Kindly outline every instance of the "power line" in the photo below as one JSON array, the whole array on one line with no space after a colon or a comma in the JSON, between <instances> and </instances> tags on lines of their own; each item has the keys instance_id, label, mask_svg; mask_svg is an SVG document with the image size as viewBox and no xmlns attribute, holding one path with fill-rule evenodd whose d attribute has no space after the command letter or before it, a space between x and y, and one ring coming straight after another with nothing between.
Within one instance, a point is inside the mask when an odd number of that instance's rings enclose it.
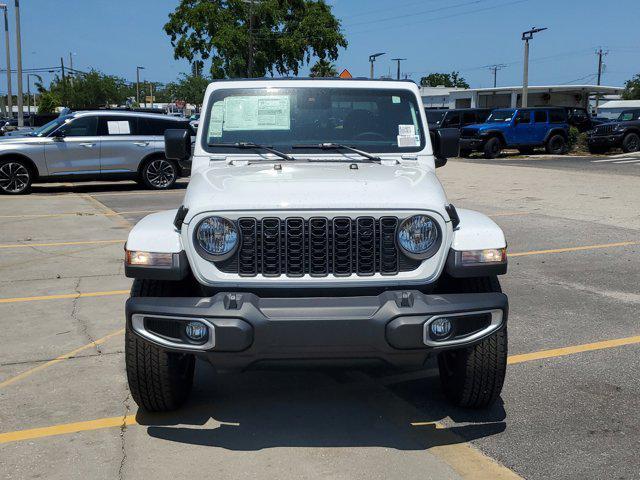
<instances>
[{"instance_id":1,"label":"power line","mask_svg":"<svg viewBox=\"0 0 640 480\"><path fill-rule=\"evenodd\" d=\"M508 66L505 64L495 64L493 65L488 66L485 68L489 68L493 73L493 87L495 88L497 85L497 72Z\"/></svg>"}]
</instances>

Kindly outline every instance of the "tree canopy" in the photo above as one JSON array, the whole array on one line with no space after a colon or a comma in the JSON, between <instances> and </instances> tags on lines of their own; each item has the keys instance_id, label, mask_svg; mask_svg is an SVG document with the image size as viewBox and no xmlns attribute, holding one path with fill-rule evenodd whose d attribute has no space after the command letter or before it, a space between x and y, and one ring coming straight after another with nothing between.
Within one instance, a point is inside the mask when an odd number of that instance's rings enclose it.
<instances>
[{"instance_id":1,"label":"tree canopy","mask_svg":"<svg viewBox=\"0 0 640 480\"><path fill-rule=\"evenodd\" d=\"M339 75L335 67L335 65L327 60L320 59L311 67L310 72L310 77L335 77Z\"/></svg>"},{"instance_id":2,"label":"tree canopy","mask_svg":"<svg viewBox=\"0 0 640 480\"><path fill-rule=\"evenodd\" d=\"M640 74L636 74L633 78L627 81L625 85L625 89L621 97L626 100L640 100Z\"/></svg>"},{"instance_id":3,"label":"tree canopy","mask_svg":"<svg viewBox=\"0 0 640 480\"><path fill-rule=\"evenodd\" d=\"M469 85L464 78L459 75L459 72L454 71L450 73L433 73L421 78L420 83L421 86L433 87L442 86L446 87L469 88Z\"/></svg>"},{"instance_id":4,"label":"tree canopy","mask_svg":"<svg viewBox=\"0 0 640 480\"><path fill-rule=\"evenodd\" d=\"M96 70L92 70L86 74L78 75L71 78L67 77L63 78L56 76L50 85L48 92L50 96L47 101L57 100L63 105L74 110L93 109L115 104L123 104L128 97L135 91L124 79L115 76L105 75Z\"/></svg>"},{"instance_id":5,"label":"tree canopy","mask_svg":"<svg viewBox=\"0 0 640 480\"><path fill-rule=\"evenodd\" d=\"M204 98L205 91L211 79L197 75L191 75L181 74L180 79L176 82L169 83L166 88L168 95L175 100L182 100L195 105L201 105Z\"/></svg>"},{"instance_id":6,"label":"tree canopy","mask_svg":"<svg viewBox=\"0 0 640 480\"><path fill-rule=\"evenodd\" d=\"M300 67L315 58L333 60L337 59L339 47L346 48L347 42L340 30L340 21L332 15L331 7L322 0L181 0L164 28L170 37L176 59L184 58L190 61L211 60L210 72L213 78L258 77L276 73L283 75L291 73L297 75Z\"/></svg>"}]
</instances>

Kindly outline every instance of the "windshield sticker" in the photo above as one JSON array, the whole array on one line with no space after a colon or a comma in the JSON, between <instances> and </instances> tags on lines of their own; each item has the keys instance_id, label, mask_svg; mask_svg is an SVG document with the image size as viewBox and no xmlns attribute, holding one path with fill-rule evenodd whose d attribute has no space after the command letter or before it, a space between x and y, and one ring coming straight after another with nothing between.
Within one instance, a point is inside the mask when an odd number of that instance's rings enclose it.
<instances>
[{"instance_id":1,"label":"windshield sticker","mask_svg":"<svg viewBox=\"0 0 640 480\"><path fill-rule=\"evenodd\" d=\"M401 103L401 98L398 96L392 96L392 102L393 104L397 104Z\"/></svg>"},{"instance_id":2,"label":"windshield sticker","mask_svg":"<svg viewBox=\"0 0 640 480\"><path fill-rule=\"evenodd\" d=\"M123 121L107 121L108 133L110 135L130 135L130 125L128 120Z\"/></svg>"},{"instance_id":3,"label":"windshield sticker","mask_svg":"<svg viewBox=\"0 0 640 480\"><path fill-rule=\"evenodd\" d=\"M260 130L290 130L290 97L287 95L270 95L268 96L238 96L226 97L224 101L224 116L223 131Z\"/></svg>"},{"instance_id":4,"label":"windshield sticker","mask_svg":"<svg viewBox=\"0 0 640 480\"><path fill-rule=\"evenodd\" d=\"M415 136L415 126L413 125L401 124L399 125L398 126L398 132L399 136Z\"/></svg>"},{"instance_id":5,"label":"windshield sticker","mask_svg":"<svg viewBox=\"0 0 640 480\"><path fill-rule=\"evenodd\" d=\"M397 141L398 147L414 147L419 146L420 142L420 137L417 135L397 135Z\"/></svg>"},{"instance_id":6,"label":"windshield sticker","mask_svg":"<svg viewBox=\"0 0 640 480\"><path fill-rule=\"evenodd\" d=\"M212 107L209 125L208 136L210 138L218 138L222 137L222 133L224 118L225 108L224 101L216 101Z\"/></svg>"}]
</instances>

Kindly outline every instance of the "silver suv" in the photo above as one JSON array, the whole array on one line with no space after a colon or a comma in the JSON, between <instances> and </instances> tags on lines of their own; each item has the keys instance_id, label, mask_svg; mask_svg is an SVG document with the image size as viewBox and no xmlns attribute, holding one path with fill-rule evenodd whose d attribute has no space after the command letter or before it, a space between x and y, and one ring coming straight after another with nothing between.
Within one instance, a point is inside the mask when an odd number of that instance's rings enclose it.
<instances>
[{"instance_id":1,"label":"silver suv","mask_svg":"<svg viewBox=\"0 0 640 480\"><path fill-rule=\"evenodd\" d=\"M157 114L107 110L79 112L57 118L23 137L0 139L0 192L7 194L21 194L28 193L33 182L83 181L92 180L135 180L152 189L170 189L179 177L188 174L188 166L166 158L164 154L164 132L168 129L187 129L195 135L188 120Z\"/></svg>"}]
</instances>

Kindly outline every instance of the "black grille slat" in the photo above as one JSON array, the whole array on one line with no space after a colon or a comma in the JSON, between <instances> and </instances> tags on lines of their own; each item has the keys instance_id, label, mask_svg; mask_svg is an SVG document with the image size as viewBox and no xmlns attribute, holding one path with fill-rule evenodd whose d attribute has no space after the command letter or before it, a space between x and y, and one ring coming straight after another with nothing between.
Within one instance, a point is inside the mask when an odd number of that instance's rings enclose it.
<instances>
[{"instance_id":1,"label":"black grille slat","mask_svg":"<svg viewBox=\"0 0 640 480\"><path fill-rule=\"evenodd\" d=\"M224 273L234 273L244 277L261 275L275 277L282 275L297 277L308 275L319 277L331 275L340 276L370 276L378 273L384 275L395 275L399 272L415 270L422 263L418 260L412 260L401 254L396 243L396 235L399 219L395 217L357 217L359 218L339 217L332 218L314 217L306 220L300 217L280 218L240 218L237 222L240 238L238 253L226 260L215 264Z\"/></svg>"}]
</instances>

